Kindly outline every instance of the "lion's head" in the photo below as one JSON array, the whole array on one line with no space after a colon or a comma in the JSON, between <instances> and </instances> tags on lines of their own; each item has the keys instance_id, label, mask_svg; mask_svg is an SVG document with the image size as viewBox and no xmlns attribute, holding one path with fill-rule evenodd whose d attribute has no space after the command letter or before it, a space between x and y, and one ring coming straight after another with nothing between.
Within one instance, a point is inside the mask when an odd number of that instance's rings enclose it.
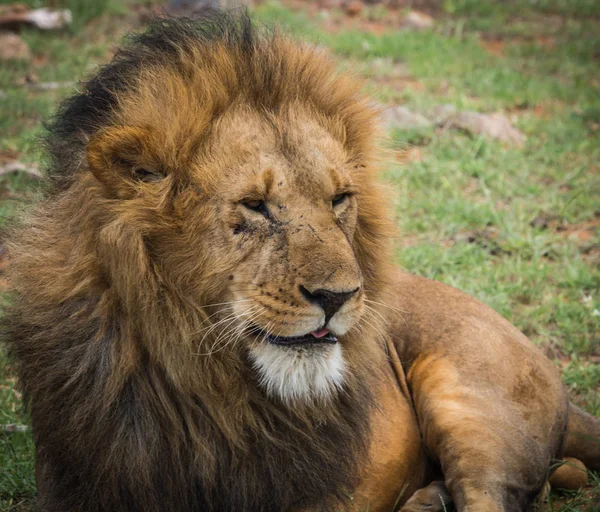
<instances>
[{"instance_id":1,"label":"lion's head","mask_svg":"<svg viewBox=\"0 0 600 512\"><path fill-rule=\"evenodd\" d=\"M120 490L123 485L122 465L150 511L168 492L185 510L213 506L223 510L251 509L271 500L275 510L283 510L295 503L317 503L333 492L339 497L354 484L368 441L369 413L373 400L370 381L384 355L378 340L383 313L380 307L389 257L389 221L372 165L376 113L352 79L337 74L331 61L319 50L254 28L246 16L215 14L204 20L159 19L119 50L114 59L60 107L45 139L50 157L48 194L23 221L12 239L11 279L16 304L3 319L6 337L20 367L21 383L30 400L37 441L52 462L97 480ZM76 496L78 484L65 480L64 496ZM163 465L174 478L170 485L155 471ZM228 480L237 482L236 492L220 487ZM106 501L107 510L123 504ZM195 484L207 500L199 501ZM107 501L121 494L103 493Z\"/></svg>"},{"instance_id":2,"label":"lion's head","mask_svg":"<svg viewBox=\"0 0 600 512\"><path fill-rule=\"evenodd\" d=\"M153 71L152 84L161 84L148 94L135 93L123 99L122 121L94 136L86 151L91 173L105 186L119 212L111 211L112 222L120 222L121 216L136 216L147 259L164 282L208 313L206 323L198 333L197 357L209 357L219 351L232 351L238 343L247 349L266 389L286 399L326 395L342 384L346 368L339 338L355 327L364 312L366 283L355 249L359 219L361 156L345 145L344 118L327 118L308 101L296 98L272 111L238 94L217 115L210 113L211 126L207 129L193 112L206 101L195 83L190 84L168 69Z\"/></svg>"},{"instance_id":3,"label":"lion's head","mask_svg":"<svg viewBox=\"0 0 600 512\"><path fill-rule=\"evenodd\" d=\"M257 36L238 19L237 25L212 23L213 35L199 32L196 24L163 20L117 55L113 63L87 85L88 94L67 102L56 124L54 151L62 187L77 191L77 200L95 202L97 262L121 303L131 315L140 315L160 293L184 302L199 317L187 335L196 357L207 357L222 351L245 350L266 390L287 400L325 397L344 384L347 366L344 336L379 322L365 317L369 299L376 302L383 262L386 257L385 219L370 166L375 113L361 96L354 81L336 74L330 61L315 48L297 45L279 36ZM159 38L163 45L149 63L142 58ZM65 164L64 143L72 146ZM61 166L68 165L66 176L61 174Z\"/></svg>"}]
</instances>

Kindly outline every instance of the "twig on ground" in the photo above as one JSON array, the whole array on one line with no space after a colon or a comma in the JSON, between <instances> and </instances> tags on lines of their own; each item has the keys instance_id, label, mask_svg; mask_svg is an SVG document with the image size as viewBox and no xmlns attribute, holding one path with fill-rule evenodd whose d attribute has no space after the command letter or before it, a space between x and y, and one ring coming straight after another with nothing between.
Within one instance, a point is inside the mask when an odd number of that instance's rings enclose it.
<instances>
[{"instance_id":1,"label":"twig on ground","mask_svg":"<svg viewBox=\"0 0 600 512\"><path fill-rule=\"evenodd\" d=\"M60 82L51 81L49 82L44 82L30 83L24 84L27 88L45 90L54 90L64 88L69 88L75 85L76 82L72 81L68 81Z\"/></svg>"},{"instance_id":2,"label":"twig on ground","mask_svg":"<svg viewBox=\"0 0 600 512\"><path fill-rule=\"evenodd\" d=\"M0 176L16 172L22 172L26 173L35 178L40 178L41 174L36 166L30 166L18 161L10 162L6 164L0 166Z\"/></svg>"},{"instance_id":3,"label":"twig on ground","mask_svg":"<svg viewBox=\"0 0 600 512\"><path fill-rule=\"evenodd\" d=\"M0 425L0 431L7 433L26 432L30 429L27 425L13 424L2 424L4 425Z\"/></svg>"}]
</instances>

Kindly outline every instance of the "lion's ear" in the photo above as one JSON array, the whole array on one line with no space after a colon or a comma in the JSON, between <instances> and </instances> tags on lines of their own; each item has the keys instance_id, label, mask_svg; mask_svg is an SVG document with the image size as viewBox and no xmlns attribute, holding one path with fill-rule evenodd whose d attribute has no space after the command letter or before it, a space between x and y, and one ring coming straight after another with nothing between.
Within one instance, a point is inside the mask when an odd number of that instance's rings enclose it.
<instances>
[{"instance_id":1,"label":"lion's ear","mask_svg":"<svg viewBox=\"0 0 600 512\"><path fill-rule=\"evenodd\" d=\"M89 142L86 151L86 156L89 168L97 179L110 189L115 190L127 185L131 186L133 181L156 181L164 177L164 173L149 150L150 140L151 135L147 129L136 127L112 127L104 130L95 135Z\"/></svg>"}]
</instances>

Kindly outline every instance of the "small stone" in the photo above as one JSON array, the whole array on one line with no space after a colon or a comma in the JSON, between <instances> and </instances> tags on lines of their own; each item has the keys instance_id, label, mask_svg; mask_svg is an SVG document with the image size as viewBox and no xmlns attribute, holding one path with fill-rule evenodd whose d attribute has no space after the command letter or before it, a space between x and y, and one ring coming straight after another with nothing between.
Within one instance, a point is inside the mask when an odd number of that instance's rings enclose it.
<instances>
[{"instance_id":1,"label":"small stone","mask_svg":"<svg viewBox=\"0 0 600 512\"><path fill-rule=\"evenodd\" d=\"M460 129L472 134L483 135L507 143L513 144L519 146L523 144L526 140L526 136L517 129L513 127L509 119L501 113L485 114L469 111L457 112L455 107L451 105L443 105L434 108L432 113L435 120L436 124L447 127Z\"/></svg>"},{"instance_id":2,"label":"small stone","mask_svg":"<svg viewBox=\"0 0 600 512\"><path fill-rule=\"evenodd\" d=\"M432 108L431 114L436 123L437 124L442 125L446 123L450 117L456 114L457 110L456 106L452 104L444 104L442 105L438 105Z\"/></svg>"},{"instance_id":3,"label":"small stone","mask_svg":"<svg viewBox=\"0 0 600 512\"><path fill-rule=\"evenodd\" d=\"M418 113L413 112L402 106L394 106L384 110L382 114L382 119L388 128L393 128L401 130L421 129L433 126L432 122L424 116Z\"/></svg>"},{"instance_id":4,"label":"small stone","mask_svg":"<svg viewBox=\"0 0 600 512\"><path fill-rule=\"evenodd\" d=\"M17 60L31 60L31 52L28 46L18 35L11 33L0 33L0 61Z\"/></svg>"},{"instance_id":5,"label":"small stone","mask_svg":"<svg viewBox=\"0 0 600 512\"><path fill-rule=\"evenodd\" d=\"M402 21L402 24L404 27L416 30L423 30L430 29L434 26L435 22L434 18L426 14L419 11L412 10L406 15Z\"/></svg>"},{"instance_id":6,"label":"small stone","mask_svg":"<svg viewBox=\"0 0 600 512\"><path fill-rule=\"evenodd\" d=\"M525 141L525 135L513 127L509 119L502 114L498 113L487 115L471 112L461 112L457 117L457 125L461 128L476 133L480 133L501 141L518 145L522 145Z\"/></svg>"}]
</instances>

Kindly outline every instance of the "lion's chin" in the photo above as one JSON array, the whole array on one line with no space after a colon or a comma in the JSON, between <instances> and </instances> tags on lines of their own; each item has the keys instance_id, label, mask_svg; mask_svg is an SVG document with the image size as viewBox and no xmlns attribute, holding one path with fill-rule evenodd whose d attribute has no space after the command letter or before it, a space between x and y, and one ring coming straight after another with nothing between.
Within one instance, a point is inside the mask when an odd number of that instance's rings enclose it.
<instances>
[{"instance_id":1,"label":"lion's chin","mask_svg":"<svg viewBox=\"0 0 600 512\"><path fill-rule=\"evenodd\" d=\"M346 365L340 343L309 344L309 345L298 344L286 346L263 342L251 348L250 353L254 368L258 373L260 384L269 395L278 397L286 403L308 402L329 399L339 392L343 386L346 369Z\"/></svg>"}]
</instances>

